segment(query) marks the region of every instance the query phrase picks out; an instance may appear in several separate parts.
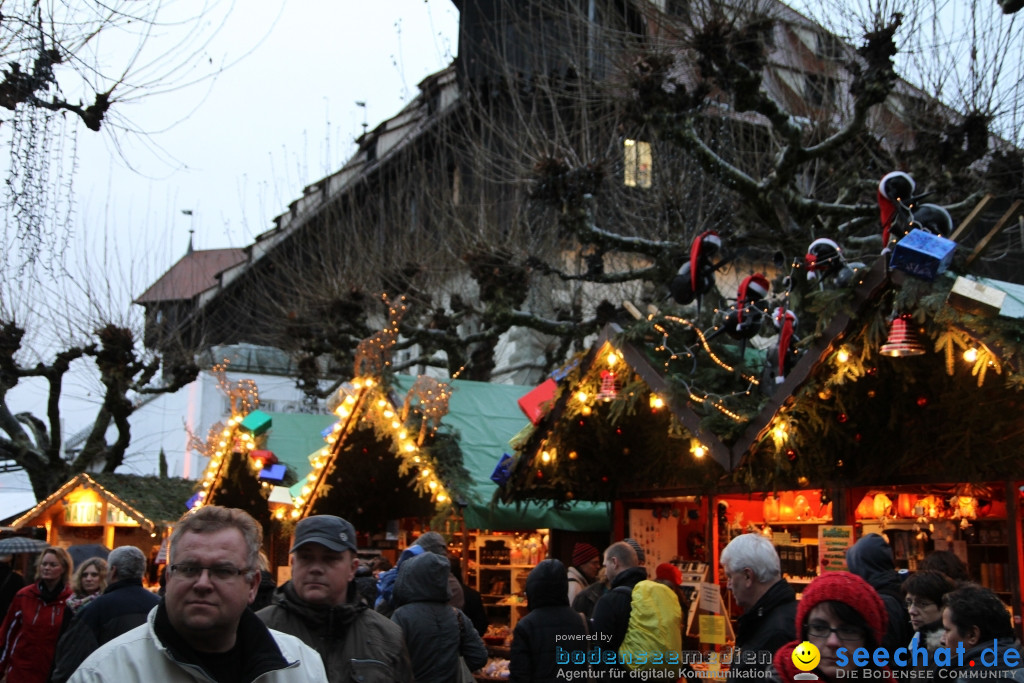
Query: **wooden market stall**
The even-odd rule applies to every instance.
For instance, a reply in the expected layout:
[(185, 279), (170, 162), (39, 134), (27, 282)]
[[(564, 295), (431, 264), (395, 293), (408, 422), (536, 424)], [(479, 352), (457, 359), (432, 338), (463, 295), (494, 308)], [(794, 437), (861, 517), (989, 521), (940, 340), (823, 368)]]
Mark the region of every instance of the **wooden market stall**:
[[(195, 491), (195, 482), (179, 478), (106, 473), (80, 473), (12, 523), (13, 529), (21, 531), (34, 527), (44, 528), (47, 543), (66, 548), (79, 545), (99, 544), (109, 550), (122, 545), (134, 545), (145, 553), (153, 566), (174, 524), (187, 510), (187, 501)], [(155, 581), (155, 571), (151, 578)]]
[[(804, 302), (813, 302), (820, 322), (785, 365), (776, 345), (751, 362), (749, 345), (731, 341), (721, 345), (686, 318), (657, 312), (624, 327), (610, 327), (557, 386), (550, 411), (518, 452), (499, 496), (506, 501), (588, 499), (614, 502), (614, 537), (639, 534), (645, 525), (636, 510), (686, 508), (699, 495), (710, 580), (719, 581), (717, 556), (732, 535), (749, 530), (772, 535), (788, 574), (799, 584), (842, 562), (841, 551), (822, 556), (822, 534), (848, 534), (849, 543), (871, 530), (887, 535), (900, 565), (910, 570), (930, 550), (948, 548), (964, 557), (974, 578), (998, 592), (1016, 616), (1021, 614), (1021, 514), (1018, 500), (1024, 469), (1020, 344), (1024, 330), (1024, 287), (938, 272), (923, 278), (892, 269), (882, 257), (871, 268), (858, 271), (852, 288), (805, 293)], [(675, 523), (667, 531), (682, 564), (687, 549)], [(777, 364), (777, 376), (767, 388), (756, 364)], [(656, 424), (660, 406), (667, 406), (672, 418)], [(625, 364), (616, 368), (601, 360), (612, 356)]]

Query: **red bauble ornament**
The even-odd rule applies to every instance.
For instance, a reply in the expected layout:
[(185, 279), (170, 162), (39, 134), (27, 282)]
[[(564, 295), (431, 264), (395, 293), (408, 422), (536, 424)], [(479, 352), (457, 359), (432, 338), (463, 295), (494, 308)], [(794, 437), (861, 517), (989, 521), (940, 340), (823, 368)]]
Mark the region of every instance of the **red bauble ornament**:
[(846, 423), (848, 420), (848, 415), (845, 413), (839, 413), (836, 417), (836, 418), (839, 423)]
[(921, 407), (925, 407), (928, 405), (929, 401), (928, 397), (922, 395), (917, 398), (916, 401), (917, 406)]
[(793, 450), (791, 449), (787, 451), (786, 455), (790, 462), (794, 462), (797, 458), (797, 453)]
[(606, 483), (609, 481), (609, 477), (606, 475), (604, 476), (602, 476), (601, 479), (602, 483)]
[(543, 477), (543, 473), (539, 468), (536, 473), (536, 478), (538, 479), (542, 479)]

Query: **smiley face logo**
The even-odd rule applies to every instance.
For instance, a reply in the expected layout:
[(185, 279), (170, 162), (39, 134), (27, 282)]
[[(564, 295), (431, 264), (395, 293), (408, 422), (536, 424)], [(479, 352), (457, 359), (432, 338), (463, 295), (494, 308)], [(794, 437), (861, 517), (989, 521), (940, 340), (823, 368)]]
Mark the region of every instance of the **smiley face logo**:
[(820, 663), (820, 653), (817, 647), (812, 643), (808, 641), (803, 641), (792, 651), (792, 661), (796, 668), (802, 671), (807, 672), (815, 668)]

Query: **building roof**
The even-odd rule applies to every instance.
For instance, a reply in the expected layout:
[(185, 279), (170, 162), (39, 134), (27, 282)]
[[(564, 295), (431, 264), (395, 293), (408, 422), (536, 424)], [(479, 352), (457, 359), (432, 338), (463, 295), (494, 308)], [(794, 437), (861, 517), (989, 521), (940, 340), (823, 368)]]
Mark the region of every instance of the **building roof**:
[(190, 300), (218, 284), (218, 277), (221, 272), (244, 261), (246, 257), (244, 249), (236, 248), (189, 251), (162, 276), (134, 301), (141, 305), (161, 302)]
[(79, 473), (52, 494), (12, 523), (13, 528), (21, 528), (35, 521), (45, 511), (60, 501), (69, 493), (80, 486), (93, 489), (102, 497), (138, 521), (143, 528), (149, 530), (176, 522), (187, 509), (186, 502), (193, 493), (197, 483), (187, 479), (108, 473)]

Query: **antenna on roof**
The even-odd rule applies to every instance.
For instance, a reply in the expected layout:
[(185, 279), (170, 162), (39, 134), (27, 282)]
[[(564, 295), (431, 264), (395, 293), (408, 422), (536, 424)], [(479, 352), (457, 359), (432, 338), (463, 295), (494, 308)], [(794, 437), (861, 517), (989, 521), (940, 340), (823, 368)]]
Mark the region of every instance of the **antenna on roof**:
[(355, 101), (355, 105), (362, 108), (364, 115), (364, 120), (362, 124), (364, 136), (367, 131), (368, 127), (367, 116), (367, 105), (366, 101)]
[(193, 246), (193, 239), (194, 229), (190, 229), (189, 232), (189, 241), (187, 253), (191, 253), (194, 251)]

